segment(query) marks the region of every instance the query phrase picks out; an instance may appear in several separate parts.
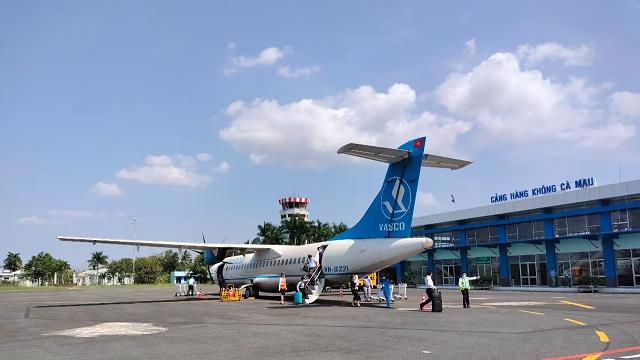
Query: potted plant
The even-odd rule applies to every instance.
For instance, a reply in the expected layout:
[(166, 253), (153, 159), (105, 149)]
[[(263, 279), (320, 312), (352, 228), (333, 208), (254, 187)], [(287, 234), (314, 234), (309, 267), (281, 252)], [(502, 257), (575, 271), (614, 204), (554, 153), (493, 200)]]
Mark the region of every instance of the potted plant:
[(602, 279), (598, 277), (585, 276), (577, 279), (575, 283), (576, 283), (578, 292), (598, 292), (598, 287), (604, 285), (604, 283)]

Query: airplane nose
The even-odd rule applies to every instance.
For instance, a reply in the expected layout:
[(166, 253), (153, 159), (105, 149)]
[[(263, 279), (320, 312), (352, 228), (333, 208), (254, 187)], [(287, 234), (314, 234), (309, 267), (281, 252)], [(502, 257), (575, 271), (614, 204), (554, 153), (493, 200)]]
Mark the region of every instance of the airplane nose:
[(428, 249), (432, 248), (433, 244), (433, 240), (429, 238), (425, 238), (423, 242), (423, 247), (424, 249)]

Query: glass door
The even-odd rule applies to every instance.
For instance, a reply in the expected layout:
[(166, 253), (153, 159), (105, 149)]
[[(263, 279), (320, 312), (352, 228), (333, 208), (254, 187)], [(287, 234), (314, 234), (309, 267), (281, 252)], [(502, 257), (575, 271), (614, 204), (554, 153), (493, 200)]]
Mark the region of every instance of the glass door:
[(633, 261), (633, 267), (634, 277), (635, 281), (634, 286), (640, 286), (640, 258), (635, 258)]
[(524, 263), (520, 263), (520, 267), (521, 283), (522, 286), (537, 286), (537, 279), (536, 262), (525, 262)]
[(455, 285), (455, 280), (456, 276), (455, 269), (455, 265), (442, 265), (443, 286), (444, 285)]

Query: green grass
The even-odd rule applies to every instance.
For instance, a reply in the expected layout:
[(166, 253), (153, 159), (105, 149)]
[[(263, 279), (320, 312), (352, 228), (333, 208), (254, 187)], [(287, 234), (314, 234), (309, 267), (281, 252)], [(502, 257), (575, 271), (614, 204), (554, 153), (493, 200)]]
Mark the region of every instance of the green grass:
[(71, 285), (45, 286), (30, 286), (0, 285), (0, 292), (9, 291), (52, 291), (71, 290), (94, 289), (98, 289), (109, 288), (113, 289), (122, 288), (173, 288), (176, 286), (173, 284), (136, 284), (134, 285), (115, 285), (117, 286), (103, 285), (77, 286)]

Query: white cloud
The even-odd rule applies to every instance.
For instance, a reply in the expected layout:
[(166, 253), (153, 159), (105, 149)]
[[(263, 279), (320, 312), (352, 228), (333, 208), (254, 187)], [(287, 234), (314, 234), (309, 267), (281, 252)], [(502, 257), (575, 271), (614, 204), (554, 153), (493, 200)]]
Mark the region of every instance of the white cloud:
[(200, 161), (209, 161), (211, 159), (211, 155), (207, 153), (200, 153), (196, 155), (196, 158)]
[(640, 93), (632, 93), (623, 91), (621, 92), (615, 92), (609, 96), (610, 105), (610, 109), (616, 114), (624, 116), (633, 117), (640, 117)]
[(145, 160), (145, 164), (141, 166), (135, 166), (129, 169), (122, 169), (116, 172), (116, 177), (128, 180), (136, 181), (147, 184), (163, 184), (181, 186), (197, 187), (209, 183), (212, 177), (197, 173), (196, 165), (196, 161), (193, 157), (180, 155), (171, 156), (165, 155), (148, 155)]
[(476, 42), (474, 38), (473, 38), (464, 43), (464, 53), (468, 55), (475, 55), (476, 51)]
[(554, 42), (549, 42), (533, 46), (528, 44), (520, 45), (517, 49), (517, 54), (520, 59), (524, 60), (524, 63), (529, 66), (535, 66), (547, 60), (556, 61), (562, 61), (565, 66), (581, 66), (588, 65), (593, 61), (594, 53), (591, 48), (585, 45), (581, 45), (576, 47), (570, 48)]
[(231, 58), (231, 67), (225, 69), (225, 74), (231, 74), (239, 71), (244, 68), (259, 66), (266, 66), (275, 64), (284, 57), (288, 50), (280, 49), (275, 47), (264, 48), (257, 56), (239, 56)]
[(56, 225), (57, 223), (51, 220), (37, 216), (29, 216), (25, 217), (22, 217), (16, 220), (16, 223), (23, 225), (34, 225), (38, 226), (51, 225)]
[(53, 209), (48, 211), (49, 216), (54, 218), (75, 219), (84, 219), (96, 217), (96, 213), (94, 211), (84, 210), (67, 210)]
[(113, 183), (97, 182), (90, 190), (90, 192), (103, 196), (114, 197), (122, 196), (123, 192), (117, 184)]
[(220, 163), (215, 169), (216, 172), (224, 174), (228, 173), (231, 169), (231, 165), (228, 162), (224, 161)]
[(571, 78), (566, 82), (555, 81), (545, 77), (540, 70), (521, 70), (519, 59), (514, 53), (495, 53), (466, 74), (458, 73), (451, 74), (436, 90), (437, 99), (454, 116), (474, 120), (491, 135), (490, 142), (498, 139), (523, 143), (536, 140), (551, 139), (575, 142), (585, 146), (613, 148), (635, 135), (635, 125), (619, 121), (606, 112), (602, 105), (601, 93), (606, 87), (588, 86), (584, 79)]
[(440, 205), (439, 201), (435, 199), (434, 195), (431, 193), (418, 190), (417, 192), (416, 203), (417, 206), (424, 209), (424, 208), (435, 207)]
[(471, 129), (471, 123), (452, 119), (427, 112), (416, 112), (416, 92), (407, 84), (394, 84), (385, 92), (378, 92), (369, 86), (364, 86), (322, 99), (305, 99), (287, 104), (281, 104), (274, 100), (257, 99), (249, 103), (237, 101), (228, 106), (225, 112), (232, 122), (220, 131), (220, 137), (242, 151), (247, 152), (254, 163), (261, 164), (277, 158), (278, 163), (293, 166), (319, 167), (337, 159), (336, 150), (347, 142), (358, 142), (396, 147), (409, 139), (424, 135), (428, 137), (428, 148), (436, 152), (450, 154), (457, 138)]
[(305, 67), (292, 69), (287, 66), (278, 68), (278, 74), (283, 77), (288, 78), (297, 78), (302, 77), (306, 78), (316, 72), (320, 71), (320, 67), (318, 66)]

